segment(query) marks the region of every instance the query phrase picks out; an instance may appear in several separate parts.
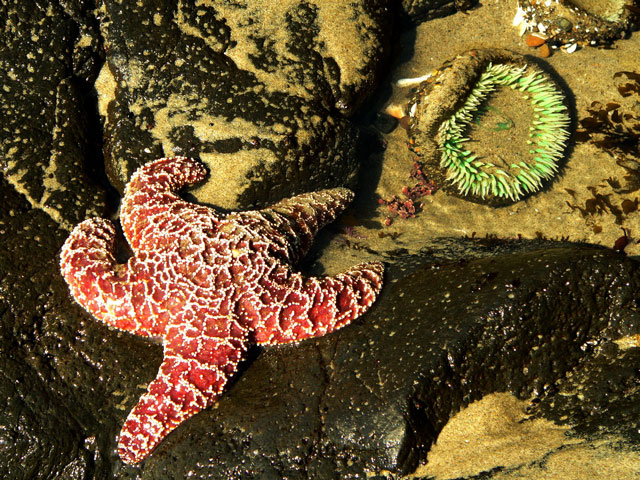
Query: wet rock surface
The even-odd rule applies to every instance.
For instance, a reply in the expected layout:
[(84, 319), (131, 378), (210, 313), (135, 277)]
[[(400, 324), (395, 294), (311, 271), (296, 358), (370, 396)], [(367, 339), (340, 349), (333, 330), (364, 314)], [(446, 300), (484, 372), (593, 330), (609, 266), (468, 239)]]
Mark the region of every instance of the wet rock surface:
[(0, 313), (0, 366), (1, 372), (0, 391), (5, 404), (0, 413), (0, 476), (13, 479), (48, 478), (107, 478), (111, 467), (104, 465), (104, 452), (112, 449), (118, 423), (126, 414), (115, 407), (122, 399), (123, 392), (135, 386), (125, 377), (117, 378), (117, 369), (111, 369), (123, 361), (140, 374), (139, 361), (135, 359), (135, 339), (125, 338), (125, 345), (111, 332), (106, 332), (112, 346), (104, 343), (104, 332), (71, 301), (65, 284), (58, 272), (57, 251), (68, 233), (54, 223), (46, 213), (34, 208), (3, 179), (0, 184), (3, 206), (0, 212)]
[(0, 131), (0, 169), (5, 179), (27, 198), (32, 206), (44, 211), (67, 229), (87, 217), (104, 213), (104, 196), (96, 186), (99, 182), (93, 174), (95, 165), (88, 161), (98, 153), (94, 133), (97, 127), (97, 115), (90, 91), (96, 78), (103, 57), (97, 24), (86, 2), (66, 2), (61, 5), (54, 2), (40, 2), (35, 4), (9, 0), (0, 5), (0, 23), (3, 29), (0, 51), (0, 113), (2, 120)]
[[(426, 265), (390, 286), (368, 315), (335, 335), (293, 346), (269, 349), (260, 355), (214, 408), (202, 413), (166, 440), (143, 466), (144, 478), (181, 477), (192, 471), (199, 478), (361, 478), (366, 472), (411, 471), (421, 462), (440, 431), (454, 413), (471, 402), (493, 392), (510, 391), (522, 398), (534, 398), (540, 411), (557, 400), (571, 408), (556, 407), (550, 416), (566, 423), (585, 423), (580, 403), (559, 397), (566, 386), (565, 374), (577, 371), (573, 385), (602, 393), (591, 398), (605, 416), (610, 410), (625, 411), (617, 417), (627, 419), (635, 412), (630, 396), (621, 402), (601, 391), (613, 388), (638, 390), (631, 363), (625, 363), (619, 384), (613, 379), (613, 385), (586, 364), (600, 362), (599, 346), (637, 333), (638, 315), (635, 294), (639, 281), (638, 264), (610, 251), (585, 247), (564, 247), (452, 263)], [(133, 478), (140, 471), (127, 467), (122, 478)]]
[[(200, 413), (169, 436), (142, 466), (125, 466), (115, 456), (115, 439), (124, 417), (155, 373), (162, 355), (158, 346), (106, 328), (72, 304), (57, 270), (56, 252), (66, 233), (3, 183), (10, 207), (1, 220), (5, 247), (1, 261), (3, 381), (0, 387), (8, 405), (1, 415), (2, 473), (11, 478), (42, 478), (56, 475), (75, 478), (212, 478), (358, 478), (368, 472), (411, 472), (426, 455), (441, 428), (457, 410), (491, 392), (511, 391), (521, 398), (534, 398), (536, 415), (578, 425), (576, 435), (591, 435), (607, 425), (633, 439), (638, 390), (636, 349), (621, 350), (621, 345), (638, 334), (638, 263), (614, 251), (591, 247), (567, 246), (499, 254), (468, 260), (433, 263), (433, 256), (394, 264), (381, 299), (366, 316), (336, 334), (294, 345), (253, 351), (237, 378), (215, 408)], [(492, 250), (484, 246), (473, 251), (480, 257)], [(450, 251), (470, 248), (462, 242)]]
[(405, 22), (409, 24), (417, 24), (431, 19), (445, 16), (453, 13), (457, 11), (466, 11), (479, 3), (475, 0), (402, 0), (401, 4), (402, 10), (402, 16)]
[(348, 119), (374, 87), (389, 46), (393, 16), (386, 0), (353, 2), (342, 6), (331, 2), (280, 2), (277, 8), (263, 1), (202, 5), (183, 2), (99, 2), (100, 27), (105, 39), (106, 61), (102, 76), (111, 77), (113, 100), (108, 104), (105, 131), (105, 155), (109, 179), (121, 192), (134, 169), (148, 161), (164, 156), (183, 155), (198, 158), (209, 166), (213, 188), (205, 186), (192, 192), (198, 199), (224, 208), (235, 209), (264, 204), (301, 192), (354, 183), (364, 146), (358, 129)]

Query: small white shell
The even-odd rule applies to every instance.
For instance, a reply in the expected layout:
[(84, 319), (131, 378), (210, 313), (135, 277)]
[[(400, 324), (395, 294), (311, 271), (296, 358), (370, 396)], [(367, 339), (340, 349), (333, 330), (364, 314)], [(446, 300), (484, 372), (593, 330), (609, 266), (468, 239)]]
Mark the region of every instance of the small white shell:
[(396, 81), (396, 86), (401, 88), (405, 87), (409, 87), (413, 86), (418, 85), (432, 76), (432, 72), (427, 74), (419, 77), (411, 78), (406, 78), (400, 79)]
[(415, 116), (415, 112), (417, 107), (417, 103), (414, 103), (411, 108), (409, 114), (412, 118)]
[(521, 7), (518, 6), (516, 13), (513, 19), (512, 25), (516, 27), (520, 25), (524, 20), (524, 12)]

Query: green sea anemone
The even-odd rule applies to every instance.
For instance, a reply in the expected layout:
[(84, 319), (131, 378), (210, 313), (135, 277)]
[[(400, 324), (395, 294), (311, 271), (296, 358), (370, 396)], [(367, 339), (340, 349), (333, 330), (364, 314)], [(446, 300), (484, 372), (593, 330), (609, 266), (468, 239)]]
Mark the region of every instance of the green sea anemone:
[[(434, 71), (432, 76), (420, 85), (409, 102), (410, 130), (410, 146), (421, 158), (427, 177), (445, 191), (472, 201), (497, 206), (513, 203), (541, 189), (558, 171), (570, 137), (569, 128), (571, 121), (563, 92), (549, 75), (526, 61), (522, 56), (506, 50), (474, 50), (461, 55)], [(491, 104), (497, 95), (502, 95), (507, 109), (511, 109), (514, 120)], [(496, 123), (496, 128), (488, 129), (486, 115), (491, 110), (499, 113), (503, 121)]]
[[(489, 63), (461, 108), (441, 124), (438, 131), (439, 147), (442, 153), (440, 165), (447, 170), (447, 180), (457, 187), (462, 195), (472, 194), (479, 195), (483, 199), (489, 194), (498, 197), (507, 197), (514, 201), (519, 200), (524, 194), (534, 192), (540, 189), (543, 181), (552, 177), (558, 170), (557, 162), (562, 158), (569, 135), (567, 128), (570, 123), (567, 109), (563, 102), (564, 97), (546, 75), (525, 65), (521, 67), (505, 64), (496, 65)], [(469, 139), (464, 136), (479, 107), (491, 93), (501, 86), (506, 86), (525, 93), (525, 99), (530, 99), (534, 112), (535, 119), (530, 128), (528, 144), (531, 145), (531, 161), (510, 163), (506, 168), (478, 158), (469, 150), (464, 149), (464, 145)]]

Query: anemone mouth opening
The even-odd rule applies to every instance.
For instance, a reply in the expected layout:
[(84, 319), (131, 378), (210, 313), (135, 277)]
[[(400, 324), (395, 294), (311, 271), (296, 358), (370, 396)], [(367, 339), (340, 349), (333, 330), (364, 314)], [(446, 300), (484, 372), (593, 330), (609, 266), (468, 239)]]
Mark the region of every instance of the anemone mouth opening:
[(474, 114), (472, 120), (467, 129), (467, 136), (470, 140), (467, 145), (474, 155), (495, 165), (492, 169), (495, 174), (495, 169), (509, 170), (510, 163), (530, 162), (529, 147), (527, 143), (529, 136), (529, 126), (533, 119), (533, 111), (529, 101), (521, 94), (509, 88), (500, 87), (486, 97)]
[(437, 140), (440, 157), (440, 167), (446, 170), (446, 180), (463, 196), (476, 196), (483, 200), (489, 196), (514, 202), (541, 189), (544, 182), (554, 176), (558, 169), (558, 161), (563, 157), (569, 136), (568, 128), (570, 120), (564, 97), (555, 84), (546, 74), (535, 68), (523, 65), (489, 63), (482, 73), (459, 109), (441, 123), (438, 129)]

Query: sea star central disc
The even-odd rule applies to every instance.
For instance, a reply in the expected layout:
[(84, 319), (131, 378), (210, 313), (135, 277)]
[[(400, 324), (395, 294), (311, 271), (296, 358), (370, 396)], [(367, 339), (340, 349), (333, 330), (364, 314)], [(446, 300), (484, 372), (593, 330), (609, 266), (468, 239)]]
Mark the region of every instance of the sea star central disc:
[(114, 255), (115, 229), (109, 221), (98, 218), (87, 220), (76, 226), (62, 247), (60, 268), (75, 300), (95, 317), (111, 326), (142, 336), (163, 338), (164, 357), (157, 376), (127, 418), (120, 434), (118, 448), (123, 462), (134, 463), (141, 461), (179, 424), (216, 401), (250, 343), (267, 344), (286, 343), (323, 335), (343, 326), (366, 311), (374, 301), (382, 286), (383, 266), (380, 262), (363, 263), (335, 276), (318, 278), (303, 276), (290, 269), (308, 250), (318, 230), (335, 219), (352, 199), (353, 193), (343, 187), (300, 195), (280, 202), (263, 210), (222, 215), (210, 208), (186, 202), (176, 194), (183, 187), (205, 179), (206, 171), (202, 164), (184, 157), (157, 159), (137, 169), (127, 186), (121, 209), (121, 225), (134, 255), (126, 264), (117, 264)]

